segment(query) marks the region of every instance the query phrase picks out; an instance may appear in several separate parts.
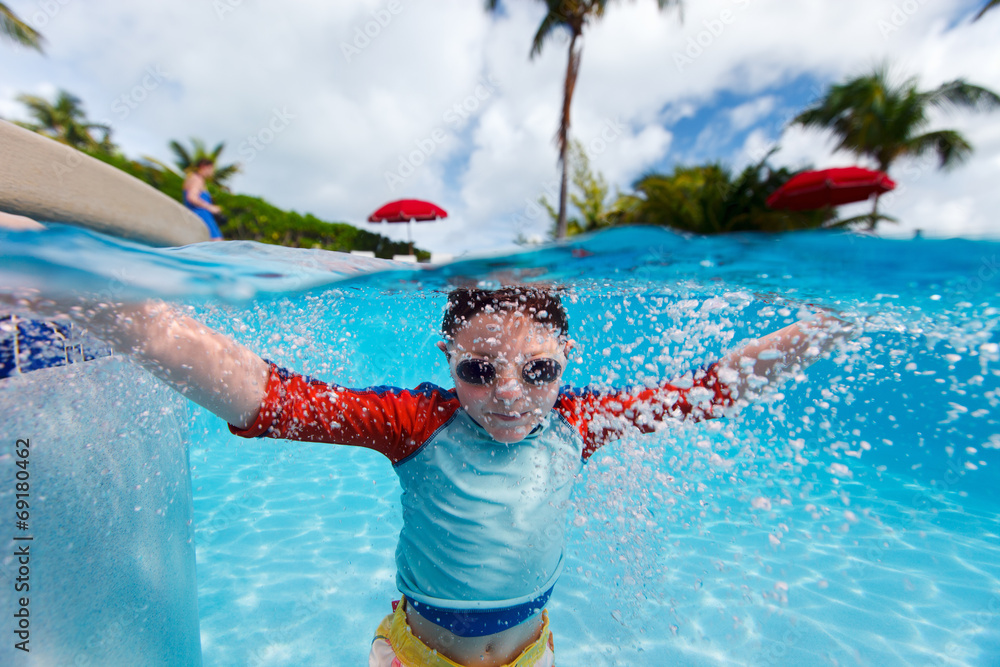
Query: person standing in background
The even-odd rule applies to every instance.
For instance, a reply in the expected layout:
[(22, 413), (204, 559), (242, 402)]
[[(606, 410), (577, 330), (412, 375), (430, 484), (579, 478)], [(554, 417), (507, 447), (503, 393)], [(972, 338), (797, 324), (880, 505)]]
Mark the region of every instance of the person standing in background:
[(188, 174), (183, 185), (183, 197), (185, 206), (201, 218), (208, 228), (212, 240), (222, 240), (223, 238), (214, 216), (220, 214), (222, 209), (213, 203), (211, 196), (207, 189), (207, 181), (214, 175), (215, 166), (211, 160), (203, 158), (196, 163), (195, 169)]

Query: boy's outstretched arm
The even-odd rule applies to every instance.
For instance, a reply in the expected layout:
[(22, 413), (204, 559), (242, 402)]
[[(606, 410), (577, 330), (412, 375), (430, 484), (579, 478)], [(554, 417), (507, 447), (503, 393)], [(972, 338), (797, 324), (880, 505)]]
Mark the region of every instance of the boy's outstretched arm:
[(787, 371), (796, 366), (807, 366), (820, 358), (855, 329), (841, 319), (818, 312), (813, 318), (802, 320), (782, 329), (755, 340), (727, 354), (719, 363), (720, 379), (739, 397), (755, 392), (765, 386), (777, 384)]
[(74, 319), (96, 336), (108, 342), (179, 392), (238, 428), (246, 428), (254, 422), (264, 398), (269, 371), (269, 365), (255, 353), (231, 339), (184, 315), (162, 302), (145, 302), (136, 304), (101, 305), (88, 309), (74, 308), (71, 312)]

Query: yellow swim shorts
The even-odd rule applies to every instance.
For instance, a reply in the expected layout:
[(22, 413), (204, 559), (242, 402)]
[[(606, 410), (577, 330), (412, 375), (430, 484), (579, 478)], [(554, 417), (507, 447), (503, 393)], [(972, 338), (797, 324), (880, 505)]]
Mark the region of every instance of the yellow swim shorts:
[[(385, 617), (378, 627), (373, 641), (369, 659), (369, 667), (464, 667), (440, 654), (427, 646), (412, 634), (406, 620), (405, 597), (396, 607), (393, 613)], [(524, 649), (516, 659), (504, 667), (554, 667), (554, 644), (550, 630), (547, 614), (543, 609), (543, 624), (539, 639)]]

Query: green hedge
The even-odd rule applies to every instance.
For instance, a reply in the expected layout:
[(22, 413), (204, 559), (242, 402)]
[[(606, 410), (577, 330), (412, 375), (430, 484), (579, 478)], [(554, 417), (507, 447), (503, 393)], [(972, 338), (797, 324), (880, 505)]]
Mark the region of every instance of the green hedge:
[[(303, 215), (293, 211), (284, 211), (257, 197), (219, 192), (213, 190), (212, 195), (217, 204), (222, 207), (228, 219), (221, 222), (220, 228), (227, 239), (247, 239), (293, 247), (316, 248), (347, 252), (351, 250), (373, 251), (379, 257), (390, 258), (395, 254), (408, 254), (408, 244), (392, 241), (385, 237), (345, 223), (333, 223), (324, 221), (310, 214)], [(418, 259), (429, 259), (429, 253), (415, 248)]]
[[(224, 211), (224, 219), (220, 221), (220, 229), (227, 240), (251, 240), (259, 242), (293, 247), (314, 248), (347, 252), (354, 250), (373, 251), (377, 257), (390, 258), (394, 255), (409, 253), (408, 244), (391, 240), (384, 236), (361, 229), (346, 223), (326, 222), (312, 215), (279, 209), (261, 198), (226, 192), (210, 186), (209, 190), (215, 201)], [(131, 160), (122, 155), (91, 152), (90, 155), (143, 181), (178, 201), (183, 201), (183, 180), (178, 174), (150, 163)], [(431, 253), (415, 247), (414, 251), (420, 261), (429, 259)]]

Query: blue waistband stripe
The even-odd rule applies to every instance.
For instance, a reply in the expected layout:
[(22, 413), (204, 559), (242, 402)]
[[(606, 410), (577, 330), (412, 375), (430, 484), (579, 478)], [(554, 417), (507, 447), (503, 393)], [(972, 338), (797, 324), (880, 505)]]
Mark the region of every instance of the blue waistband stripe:
[(461, 637), (479, 637), (497, 633), (519, 624), (542, 611), (550, 598), (553, 588), (549, 589), (533, 600), (515, 606), (498, 609), (465, 609), (461, 610), (443, 609), (407, 598), (406, 603), (423, 617)]

